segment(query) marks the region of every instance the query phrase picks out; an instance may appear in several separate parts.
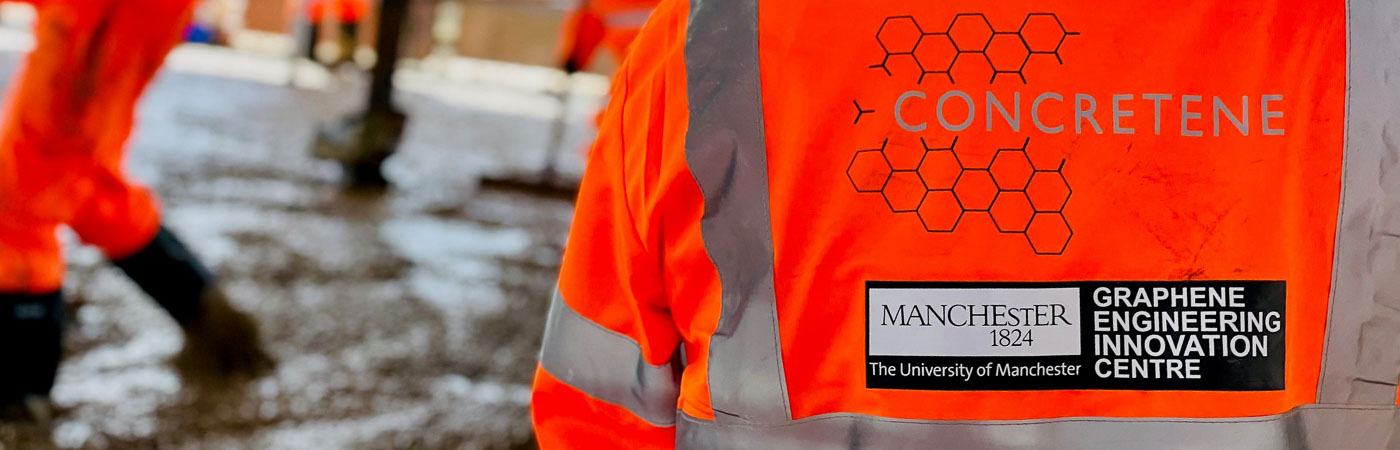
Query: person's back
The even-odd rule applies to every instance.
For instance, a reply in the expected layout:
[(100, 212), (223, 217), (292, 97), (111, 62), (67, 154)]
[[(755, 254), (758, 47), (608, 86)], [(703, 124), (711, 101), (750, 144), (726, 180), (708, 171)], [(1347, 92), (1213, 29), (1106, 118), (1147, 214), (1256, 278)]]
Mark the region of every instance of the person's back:
[(1167, 2), (866, 2), (840, 5), (778, 0), (724, 3), (666, 1), (653, 15), (621, 72), (586, 174), (545, 338), (533, 403), (537, 433), (544, 447), (599, 444), (733, 448), (910, 447), (969, 448), (1396, 447), (1400, 374), (1399, 195), (1395, 182), (1400, 96), (1389, 76), (1400, 71), (1400, 4), (1380, 0), (1177, 3)]

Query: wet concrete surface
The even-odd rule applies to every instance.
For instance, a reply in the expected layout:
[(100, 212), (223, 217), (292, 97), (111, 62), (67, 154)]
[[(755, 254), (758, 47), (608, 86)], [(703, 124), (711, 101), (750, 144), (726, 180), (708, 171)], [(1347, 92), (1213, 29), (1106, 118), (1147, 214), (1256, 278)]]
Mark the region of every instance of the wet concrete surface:
[[(534, 170), (541, 163), (550, 119), (465, 106), (418, 92), (399, 97), (411, 117), (404, 145), (385, 170), (396, 186), (382, 193), (342, 190), (336, 164), (311, 159), (308, 149), (314, 125), (356, 108), (364, 80), (343, 74), (323, 89), (307, 90), (168, 71), (161, 75), (142, 103), (139, 127), (130, 149), (130, 169), (162, 195), (166, 221), (218, 274), (233, 303), (258, 320), (268, 350), (279, 363), (275, 371), (222, 398), (195, 399), (166, 360), (181, 348), (180, 329), (93, 249), (69, 243), (66, 292), (72, 313), (64, 360), (53, 396), (58, 415), (50, 427), (0, 423), (0, 448), (533, 448), (528, 413), (529, 383), (573, 205), (566, 201), (477, 188), (480, 175)], [(573, 126), (562, 166), (568, 176), (577, 177), (584, 127)], [(7, 80), (19, 56), (0, 53), (0, 70)], [(541, 101), (539, 92), (514, 92), (528, 101)], [(577, 120), (598, 100), (578, 106)]]

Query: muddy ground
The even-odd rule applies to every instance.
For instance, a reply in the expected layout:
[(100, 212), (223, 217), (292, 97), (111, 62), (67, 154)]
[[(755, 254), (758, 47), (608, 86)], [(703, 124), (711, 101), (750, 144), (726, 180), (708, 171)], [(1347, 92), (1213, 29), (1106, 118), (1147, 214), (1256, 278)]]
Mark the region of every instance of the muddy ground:
[[(0, 423), (0, 448), (533, 448), (528, 412), (529, 383), (572, 207), (569, 201), (478, 187), (479, 176), (533, 170), (540, 164), (549, 134), (548, 97), (523, 87), (445, 85), (402, 94), (399, 99), (412, 118), (403, 148), (385, 169), (396, 187), (384, 192), (352, 192), (340, 188), (337, 166), (308, 156), (313, 127), (357, 107), (364, 80), (352, 73), (332, 74), (324, 87), (305, 89), (166, 70), (142, 102), (139, 127), (131, 146), (129, 168), (163, 196), (167, 223), (219, 274), (234, 303), (258, 319), (269, 350), (279, 363), (275, 371), (223, 400), (197, 403), (165, 360), (177, 352), (182, 342), (175, 324), (93, 249), (70, 244), (66, 291), (72, 312), (64, 361), (53, 397), (59, 413), (50, 428)], [(563, 165), (565, 174), (577, 178), (584, 126), (572, 126)], [(574, 123), (582, 123), (598, 98), (574, 102)], [(0, 53), (0, 70), (7, 80), (19, 54)], [(438, 92), (456, 91), (456, 100), (438, 98)]]

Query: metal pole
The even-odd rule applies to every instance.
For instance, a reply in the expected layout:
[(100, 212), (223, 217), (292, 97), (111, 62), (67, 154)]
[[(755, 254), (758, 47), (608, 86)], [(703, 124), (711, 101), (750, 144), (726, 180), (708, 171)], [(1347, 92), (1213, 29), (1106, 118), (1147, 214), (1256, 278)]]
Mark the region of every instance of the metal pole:
[(345, 170), (346, 180), (352, 186), (382, 186), (387, 184), (381, 170), (382, 164), (396, 149), (408, 118), (392, 105), (393, 76), (399, 56), (402, 26), (407, 15), (407, 0), (381, 0), (376, 41), (376, 61), (371, 73), (368, 100), (364, 113), (355, 114), (321, 128), (313, 145), (313, 154), (319, 157), (337, 160)]
[(402, 26), (407, 14), (407, 0), (382, 0), (379, 12), (376, 45), (376, 63), (372, 69), (368, 108), (369, 112), (391, 111), (392, 79), (399, 56)]

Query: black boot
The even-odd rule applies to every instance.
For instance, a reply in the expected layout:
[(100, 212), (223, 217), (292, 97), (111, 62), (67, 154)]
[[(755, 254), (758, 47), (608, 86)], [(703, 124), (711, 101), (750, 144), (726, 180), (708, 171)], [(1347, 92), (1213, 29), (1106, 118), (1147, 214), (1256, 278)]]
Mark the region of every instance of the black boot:
[(5, 361), (4, 369), (0, 371), (0, 407), (6, 417), (30, 419), (45, 424), (51, 419), (52, 411), (48, 401), (62, 353), (63, 315), (63, 304), (60, 291), (40, 295), (0, 293), (0, 361)]
[(216, 284), (212, 275), (174, 235), (163, 226), (151, 243), (135, 254), (114, 263), (146, 292), (179, 323), (184, 332), (185, 346), (175, 360), (176, 366), (187, 383), (199, 385), (218, 384), (235, 379), (245, 379), (257, 376), (271, 368), (272, 361), (263, 350), (255, 323), (250, 317), (234, 308)]

